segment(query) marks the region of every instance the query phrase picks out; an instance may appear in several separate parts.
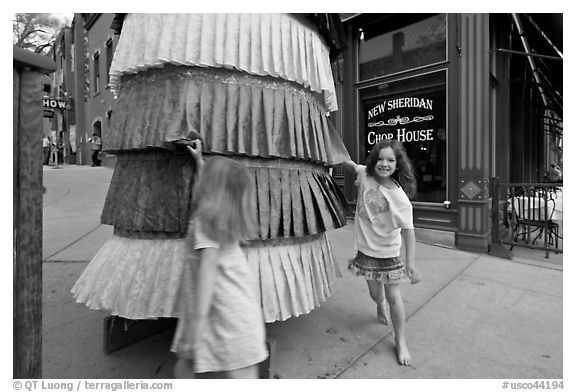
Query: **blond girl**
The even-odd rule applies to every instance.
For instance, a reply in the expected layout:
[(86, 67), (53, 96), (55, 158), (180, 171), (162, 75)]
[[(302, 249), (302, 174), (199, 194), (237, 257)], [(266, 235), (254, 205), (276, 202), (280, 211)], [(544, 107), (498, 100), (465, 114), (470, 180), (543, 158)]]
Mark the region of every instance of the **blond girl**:
[(252, 193), (250, 177), (247, 169), (239, 163), (225, 157), (212, 157), (203, 163), (201, 142), (197, 140), (187, 147), (199, 168), (199, 180), (195, 186), (193, 196), (194, 211), (187, 240), (193, 253), (186, 270), (194, 281), (190, 283), (194, 286), (195, 300), (185, 315), (179, 320), (172, 346), (179, 358), (174, 370), (176, 378), (193, 378), (196, 373), (217, 373), (226, 378), (258, 378), (258, 364), (266, 359), (268, 355), (265, 344), (265, 329), (258, 293), (258, 286), (247, 260), (240, 246), (240, 242), (251, 237), (254, 230), (255, 212), (251, 201)]

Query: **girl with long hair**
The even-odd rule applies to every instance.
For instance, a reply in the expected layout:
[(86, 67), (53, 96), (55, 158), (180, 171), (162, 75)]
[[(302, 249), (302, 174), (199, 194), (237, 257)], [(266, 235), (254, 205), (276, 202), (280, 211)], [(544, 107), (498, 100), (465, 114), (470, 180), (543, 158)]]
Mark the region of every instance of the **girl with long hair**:
[[(377, 303), (377, 320), (388, 325), (387, 308), (388, 304), (395, 335), (397, 360), (401, 365), (410, 366), (412, 359), (406, 341), (405, 311), (399, 283), (409, 281), (414, 284), (421, 280), (421, 275), (415, 265), (415, 240), (412, 207), (409, 198), (416, 193), (416, 182), (411, 162), (401, 142), (392, 139), (381, 141), (374, 146), (366, 161), (366, 165), (359, 165), (352, 161), (345, 162), (346, 166), (355, 170), (357, 177), (358, 195), (354, 231), (354, 245), (357, 252), (356, 257), (350, 261), (349, 268), (358, 275), (362, 275), (366, 278), (371, 298)], [(400, 257), (402, 243), (405, 248), (405, 261)]]

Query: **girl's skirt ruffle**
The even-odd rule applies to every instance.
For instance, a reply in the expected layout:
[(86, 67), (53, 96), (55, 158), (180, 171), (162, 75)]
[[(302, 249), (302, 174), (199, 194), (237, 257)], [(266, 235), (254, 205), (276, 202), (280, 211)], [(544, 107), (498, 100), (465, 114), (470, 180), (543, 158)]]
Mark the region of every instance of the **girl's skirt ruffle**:
[[(114, 315), (130, 319), (153, 319), (163, 317), (181, 317), (193, 299), (194, 269), (183, 267), (190, 257), (184, 240), (145, 240), (124, 238), (112, 236), (89, 263), (71, 290), (76, 300), (92, 309), (109, 311)], [(318, 235), (266, 241), (251, 241), (243, 248), (260, 285), (260, 296), (265, 322), (274, 322), (309, 312), (330, 296), (335, 279), (340, 273), (333, 259), (326, 235), (322, 233)]]
[(372, 257), (359, 252), (358, 252), (355, 258), (348, 260), (348, 270), (358, 276), (364, 276), (366, 280), (375, 280), (383, 282), (385, 284), (390, 284), (408, 282), (409, 280), (404, 262), (401, 257), (379, 258)]
[[(181, 238), (186, 235), (191, 209), (191, 200), (193, 188), (193, 161), (189, 156), (163, 151), (119, 153), (116, 165), (102, 213), (101, 223), (115, 226), (115, 234), (125, 237), (145, 239), (156, 238)], [(342, 227), (346, 224), (346, 214), (349, 213), (346, 198), (325, 167), (307, 162), (276, 159), (271, 160), (246, 158), (232, 156), (231, 158), (245, 164), (251, 176), (255, 196), (253, 200), (257, 218), (259, 239), (264, 240), (273, 238), (311, 235)]]
[(210, 68), (168, 66), (164, 69), (156, 69), (127, 76), (122, 91), (117, 100), (103, 147), (108, 152), (165, 147), (167, 142), (189, 138), (192, 131), (202, 136), (205, 151), (221, 154), (235, 154), (266, 158), (274, 157), (306, 160), (332, 165), (351, 159), (337, 131), (328, 119), (316, 94), (295, 83), (277, 78), (256, 76), (233, 70)]
[(196, 14), (192, 13), (164, 14), (146, 14), (130, 14), (125, 19), (110, 70), (110, 84), (113, 91), (125, 88), (119, 83), (122, 75), (139, 72), (168, 64), (236, 69), (255, 75), (268, 75), (296, 82), (324, 95), (323, 99), (329, 111), (338, 110), (328, 48), (315, 27), (305, 18), (287, 14)]

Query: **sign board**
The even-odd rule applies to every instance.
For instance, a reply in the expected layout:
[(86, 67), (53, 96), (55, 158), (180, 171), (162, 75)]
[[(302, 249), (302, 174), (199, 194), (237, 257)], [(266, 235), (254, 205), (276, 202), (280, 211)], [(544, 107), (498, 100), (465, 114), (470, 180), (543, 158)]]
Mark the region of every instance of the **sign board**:
[(372, 147), (381, 140), (388, 139), (396, 139), (404, 143), (423, 142), (430, 142), (435, 140), (436, 134), (438, 127), (435, 111), (435, 104), (434, 99), (430, 97), (414, 96), (403, 96), (387, 100), (383, 100), (367, 107), (364, 114), (366, 127), (365, 132), (365, 145), (368, 152)]
[(43, 97), (43, 108), (48, 109), (61, 109), (59, 110), (69, 109), (69, 107), (66, 102), (66, 101), (60, 99), (47, 97)]

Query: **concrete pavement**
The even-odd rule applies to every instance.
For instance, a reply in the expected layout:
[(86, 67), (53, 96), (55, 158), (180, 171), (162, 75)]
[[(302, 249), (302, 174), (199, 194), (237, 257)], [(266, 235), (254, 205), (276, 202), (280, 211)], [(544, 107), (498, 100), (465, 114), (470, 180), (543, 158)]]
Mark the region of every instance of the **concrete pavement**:
[[(394, 353), (392, 327), (377, 323), (375, 307), (369, 297), (367, 287), (362, 279), (351, 275), (346, 269), (346, 260), (353, 255), (351, 236), (352, 225), (343, 228), (329, 232), (331, 246), (342, 273), (330, 298), (309, 314), (266, 325), (268, 337), (277, 343), (273, 369), (275, 377), (286, 379), (338, 378), (343, 379), (407, 378), (416, 379), (487, 379), (500, 378), (561, 379), (563, 375), (563, 275), (561, 263), (522, 258), (508, 260), (417, 242), (417, 263), (424, 276), (422, 283), (402, 287), (406, 307), (409, 344), (415, 363), (410, 367), (397, 366)], [(112, 228), (98, 223), (113, 170), (109, 168), (69, 165), (60, 169), (44, 168), (44, 197), (43, 330), (43, 378), (172, 378), (171, 369), (175, 359), (169, 349), (172, 331), (168, 330), (107, 355), (103, 353), (103, 320), (107, 313), (91, 310), (73, 300), (70, 290), (87, 263), (112, 233)]]

